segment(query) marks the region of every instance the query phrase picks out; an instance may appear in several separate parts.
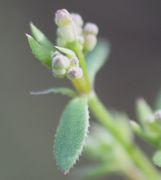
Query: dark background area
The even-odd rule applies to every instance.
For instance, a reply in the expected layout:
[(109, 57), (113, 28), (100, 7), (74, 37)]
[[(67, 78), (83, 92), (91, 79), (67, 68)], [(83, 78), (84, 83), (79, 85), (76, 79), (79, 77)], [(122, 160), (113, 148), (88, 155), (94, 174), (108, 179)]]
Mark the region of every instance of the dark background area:
[(96, 90), (107, 106), (113, 108), (129, 113), (131, 118), (135, 118), (134, 109), (134, 105), (136, 98), (143, 96), (148, 102), (152, 104), (161, 84), (161, 0), (94, 0), (56, 0), (48, 0), (44, 1), (34, 0), (0, 0), (0, 180), (45, 180), (70, 179), (70, 176), (64, 176), (57, 170), (52, 152), (53, 139), (60, 115), (64, 106), (68, 99), (57, 95), (38, 96), (34, 97), (29, 95), (30, 90), (36, 90), (68, 84), (67, 82), (53, 79), (50, 72), (37, 61), (35, 59), (31, 53), (24, 34), (29, 31), (29, 22), (33, 21), (42, 31), (46, 33), (51, 40), (54, 41), (56, 28), (54, 24), (54, 12), (59, 8), (64, 8), (82, 14), (85, 20), (97, 23), (100, 28), (100, 35), (110, 40), (112, 47), (111, 55), (107, 64), (97, 76)]

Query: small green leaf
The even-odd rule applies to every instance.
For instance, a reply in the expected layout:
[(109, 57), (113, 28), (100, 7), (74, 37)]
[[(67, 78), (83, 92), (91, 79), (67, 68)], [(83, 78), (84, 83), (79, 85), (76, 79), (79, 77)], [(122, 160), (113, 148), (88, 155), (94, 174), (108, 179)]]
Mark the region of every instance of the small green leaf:
[(136, 110), (137, 116), (139, 120), (145, 129), (147, 126), (147, 121), (149, 116), (152, 115), (153, 112), (150, 106), (149, 105), (144, 99), (141, 98), (137, 100), (136, 105)]
[(55, 49), (53, 45), (44, 34), (44, 33), (37, 28), (33, 23), (30, 23), (30, 26), (32, 34), (36, 41), (43, 46), (50, 50), (54, 50)]
[(130, 121), (130, 125), (133, 131), (138, 135), (142, 137), (144, 137), (144, 133), (143, 130), (140, 125), (136, 122), (132, 120)]
[(109, 56), (110, 52), (110, 46), (108, 42), (104, 40), (99, 40), (96, 47), (91, 53), (87, 55), (86, 59), (86, 63), (89, 75), (90, 80), (92, 84), (93, 86), (94, 84), (95, 77), (97, 73), (105, 63)]
[(75, 97), (77, 95), (75, 91), (69, 88), (59, 87), (55, 88), (52, 88), (40, 91), (33, 91), (29, 94), (34, 95), (44, 95), (52, 93), (56, 93), (57, 94), (58, 93), (64, 95), (66, 95), (70, 97)]
[(27, 34), (28, 42), (32, 51), (32, 52), (38, 60), (40, 60), (42, 64), (48, 66), (46, 67), (51, 68), (51, 55), (53, 52), (45, 47), (41, 45), (31, 36)]
[(54, 147), (54, 151), (57, 165), (63, 172), (67, 173), (70, 169), (76, 162), (76, 161), (81, 153), (85, 142), (85, 139), (87, 135), (89, 123), (89, 115), (87, 101), (85, 98), (76, 98), (70, 101), (70, 102), (65, 109), (61, 117), (59, 126), (58, 127), (56, 134)]
[(161, 167), (161, 150), (159, 150), (155, 152), (152, 159), (154, 164), (158, 166), (159, 167)]
[(145, 129), (144, 129), (136, 122), (131, 120), (130, 123), (130, 125), (133, 131), (141, 138), (149, 143), (154, 145), (155, 143), (156, 145), (155, 141), (156, 140), (150, 137), (151, 133), (150, 131), (145, 131)]
[(75, 53), (73, 53), (75, 52), (69, 49), (57, 46), (55, 46), (56, 49), (61, 52), (68, 56), (69, 58), (73, 58), (76, 57)]

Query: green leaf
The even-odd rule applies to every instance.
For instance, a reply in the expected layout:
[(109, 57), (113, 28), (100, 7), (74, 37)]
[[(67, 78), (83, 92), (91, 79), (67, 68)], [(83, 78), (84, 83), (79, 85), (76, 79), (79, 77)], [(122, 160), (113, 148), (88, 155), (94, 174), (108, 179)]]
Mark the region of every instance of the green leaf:
[(51, 54), (53, 54), (53, 51), (52, 51), (41, 45), (31, 36), (27, 34), (26, 37), (27, 35), (29, 45), (32, 51), (32, 52), (39, 61), (40, 59), (40, 62), (44, 65), (45, 65), (49, 68), (51, 68)]
[(69, 58), (73, 58), (76, 57), (75, 53), (73, 53), (75, 52), (69, 49), (57, 46), (55, 46), (56, 49), (61, 52), (68, 56)]
[(39, 30), (33, 23), (30, 23), (30, 26), (32, 34), (35, 40), (40, 44), (50, 50), (54, 50), (55, 49), (53, 45), (44, 34), (44, 33)]
[(161, 150), (159, 150), (155, 152), (152, 159), (154, 164), (158, 166), (159, 167), (161, 167)]
[(105, 63), (109, 56), (110, 52), (110, 46), (108, 42), (104, 40), (99, 40), (96, 47), (91, 53), (87, 55), (86, 59), (86, 63), (89, 75), (90, 80), (92, 84), (93, 86), (94, 84), (95, 77), (97, 73)]
[(76, 163), (76, 161), (81, 153), (85, 142), (85, 139), (87, 135), (89, 123), (89, 115), (87, 101), (85, 98), (76, 98), (70, 101), (70, 102), (65, 109), (61, 117), (59, 126), (58, 127), (56, 134), (54, 147), (54, 151), (57, 165), (64, 173), (68, 173), (68, 172), (72, 166)]
[(152, 115), (153, 112), (151, 108), (147, 102), (143, 99), (138, 99), (136, 103), (136, 108), (137, 116), (139, 120), (145, 128), (146, 125), (147, 123), (147, 118), (151, 115)]
[(57, 95), (57, 93), (71, 97), (75, 97), (77, 95), (75, 91), (69, 88), (59, 87), (55, 88), (52, 88), (40, 91), (33, 91), (29, 94), (34, 95), (44, 95), (52, 93), (56, 93)]
[(133, 131), (138, 135), (142, 137), (144, 137), (145, 136), (142, 128), (138, 123), (132, 120), (130, 121), (130, 125)]

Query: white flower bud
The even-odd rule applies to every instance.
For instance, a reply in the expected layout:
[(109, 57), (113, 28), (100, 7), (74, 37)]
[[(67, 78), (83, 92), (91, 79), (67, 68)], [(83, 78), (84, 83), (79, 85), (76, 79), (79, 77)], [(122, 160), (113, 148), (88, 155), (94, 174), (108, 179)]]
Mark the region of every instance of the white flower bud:
[(55, 14), (55, 22), (59, 27), (63, 27), (71, 23), (72, 22), (72, 18), (69, 12), (65, 9), (60, 9), (62, 10), (57, 10), (57, 12)]
[(83, 30), (82, 29), (81, 27), (77, 26), (75, 26), (75, 30), (77, 35), (82, 35)]
[(57, 31), (58, 37), (62, 39), (62, 41), (67, 42), (71, 42), (75, 41), (76, 37), (76, 35), (72, 25), (71, 24), (64, 27), (58, 28)]
[(90, 34), (97, 35), (99, 31), (98, 26), (96, 24), (92, 23), (86, 23), (84, 27), (84, 33), (86, 34)]
[(73, 58), (69, 60), (71, 61), (70, 66), (79, 66), (79, 59), (76, 57)]
[(81, 27), (83, 24), (83, 20), (81, 16), (79, 14), (75, 13), (71, 13), (72, 19), (75, 23), (76, 25)]
[(52, 70), (54, 77), (59, 78), (64, 78), (66, 75), (66, 70), (64, 69), (54, 69)]
[(90, 35), (86, 35), (85, 38), (84, 45), (84, 49), (85, 51), (89, 51), (93, 50), (96, 45), (97, 41), (97, 39), (95, 35), (88, 34)]
[(55, 69), (60, 69), (58, 70), (62, 69), (66, 69), (69, 68), (70, 64), (70, 60), (65, 56), (57, 52), (56, 52), (53, 57), (52, 60), (52, 68)]
[(82, 69), (79, 67), (72, 67), (68, 70), (67, 74), (67, 78), (71, 80), (79, 78), (81, 78), (83, 75)]
[(155, 111), (154, 118), (156, 120), (160, 120), (161, 122), (161, 110), (160, 110), (156, 112)]
[(85, 43), (84, 42), (84, 37), (81, 35), (80, 35), (77, 37), (77, 41), (81, 44)]

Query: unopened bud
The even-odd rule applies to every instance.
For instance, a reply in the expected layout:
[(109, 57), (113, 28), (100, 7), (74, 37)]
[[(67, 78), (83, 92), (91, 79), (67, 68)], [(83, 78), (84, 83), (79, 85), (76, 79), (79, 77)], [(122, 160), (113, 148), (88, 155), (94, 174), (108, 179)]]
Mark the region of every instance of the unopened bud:
[(81, 78), (83, 75), (82, 69), (79, 67), (72, 67), (68, 70), (67, 74), (67, 78), (71, 80), (79, 78)]
[(81, 27), (75, 25), (75, 30), (77, 35), (82, 35), (82, 33), (83, 31)]
[(64, 27), (58, 28), (57, 30), (58, 38), (62, 39), (62, 41), (67, 42), (71, 42), (75, 41), (76, 37), (75, 30), (74, 32), (73, 25), (70, 24)]
[(81, 16), (79, 14), (75, 13), (71, 13), (72, 19), (77, 26), (82, 26), (83, 24), (83, 20)]
[(154, 118), (156, 120), (160, 120), (161, 122), (161, 110), (160, 110), (156, 112), (155, 111)]
[(77, 37), (77, 41), (81, 44), (85, 43), (84, 42), (84, 37), (81, 35), (80, 35)]
[(97, 25), (93, 23), (86, 23), (84, 27), (84, 33), (86, 34), (90, 34), (97, 35), (99, 30)]
[(95, 35), (92, 35), (90, 34), (85, 36), (84, 47), (85, 51), (89, 51), (93, 50), (96, 45), (97, 41), (97, 39)]
[(69, 12), (65, 9), (60, 9), (62, 10), (57, 10), (57, 12), (55, 14), (55, 22), (59, 27), (63, 27), (71, 23), (72, 22), (72, 18)]
[(71, 64), (69, 65), (74, 66), (78, 66), (79, 65), (79, 61), (77, 57), (75, 57), (71, 59), (70, 58)]
[(57, 53), (53, 56), (52, 61), (52, 65), (53, 69), (67, 69), (68, 68), (70, 64), (70, 60), (65, 56), (59, 53)]
[(52, 70), (54, 77), (59, 78), (64, 78), (66, 75), (66, 70), (64, 69), (54, 69)]
[(148, 122), (153, 123), (159, 121), (161, 121), (161, 110), (157, 111), (153, 114), (148, 116), (147, 121)]

